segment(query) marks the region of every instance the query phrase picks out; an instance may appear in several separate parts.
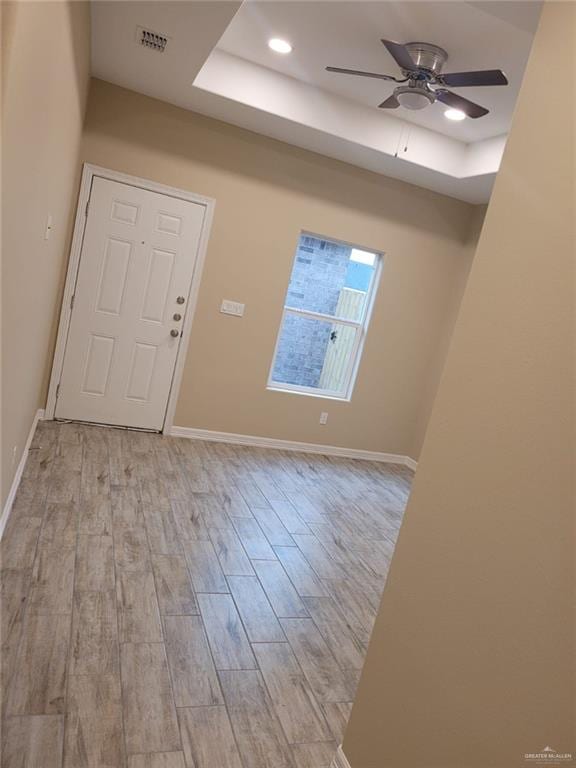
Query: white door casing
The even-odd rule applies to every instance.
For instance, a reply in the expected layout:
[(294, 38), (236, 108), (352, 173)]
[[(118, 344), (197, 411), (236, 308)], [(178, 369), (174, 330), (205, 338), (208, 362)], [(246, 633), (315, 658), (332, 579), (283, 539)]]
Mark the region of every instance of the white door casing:
[(58, 418), (157, 430), (163, 428), (185, 316), (188, 308), (191, 281), (200, 244), (206, 209), (204, 205), (117, 181), (93, 176), (88, 216), (86, 222), (55, 413)]

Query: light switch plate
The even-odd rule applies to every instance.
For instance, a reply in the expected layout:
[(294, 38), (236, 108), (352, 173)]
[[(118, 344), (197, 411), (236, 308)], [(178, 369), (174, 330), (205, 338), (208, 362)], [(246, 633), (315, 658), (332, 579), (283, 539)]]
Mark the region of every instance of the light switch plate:
[(243, 316), (245, 307), (245, 304), (229, 300), (223, 300), (221, 305), (220, 312), (236, 316)]

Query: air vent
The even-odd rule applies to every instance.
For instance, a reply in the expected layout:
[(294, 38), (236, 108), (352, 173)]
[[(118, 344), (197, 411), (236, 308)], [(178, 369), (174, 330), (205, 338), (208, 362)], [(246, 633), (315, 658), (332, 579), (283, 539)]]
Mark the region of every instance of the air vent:
[(145, 47), (158, 52), (164, 52), (169, 39), (163, 35), (141, 27), (137, 27), (137, 39), (140, 44)]

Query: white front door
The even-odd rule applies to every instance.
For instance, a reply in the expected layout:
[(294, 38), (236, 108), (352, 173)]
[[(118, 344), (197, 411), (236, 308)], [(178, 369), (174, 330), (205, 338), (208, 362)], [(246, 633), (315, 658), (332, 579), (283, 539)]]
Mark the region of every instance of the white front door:
[(93, 181), (55, 414), (56, 418), (160, 430), (163, 426), (183, 325), (205, 212), (203, 205), (95, 176)]

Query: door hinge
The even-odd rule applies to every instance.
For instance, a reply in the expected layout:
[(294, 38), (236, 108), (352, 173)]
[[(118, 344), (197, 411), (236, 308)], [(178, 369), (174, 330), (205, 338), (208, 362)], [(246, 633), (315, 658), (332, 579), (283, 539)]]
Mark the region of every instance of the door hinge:
[(88, 214), (90, 202), (90, 199), (89, 199), (86, 204), (85, 211), (85, 215), (87, 218)]
[(56, 388), (56, 392), (55, 396), (57, 400), (58, 399), (60, 390), (60, 383), (59, 383)]
[(70, 304), (70, 308), (72, 311), (74, 304), (75, 299), (75, 295), (74, 293), (71, 297)]

